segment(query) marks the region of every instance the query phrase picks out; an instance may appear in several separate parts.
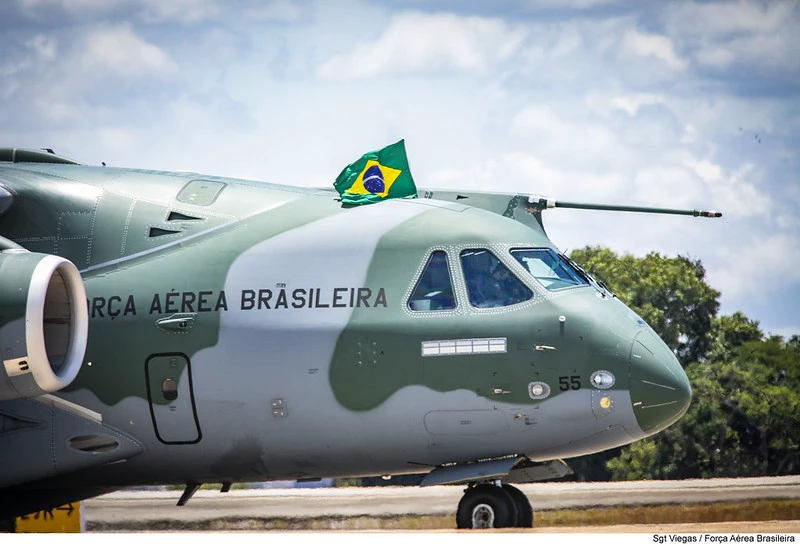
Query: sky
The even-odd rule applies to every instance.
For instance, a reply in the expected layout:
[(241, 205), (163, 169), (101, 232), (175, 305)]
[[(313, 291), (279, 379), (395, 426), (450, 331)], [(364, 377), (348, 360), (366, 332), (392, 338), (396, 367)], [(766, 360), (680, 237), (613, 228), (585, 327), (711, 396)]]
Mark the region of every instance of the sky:
[(343, 167), (367, 152), (404, 138), (417, 187), (526, 193), (573, 201), (721, 210), (722, 219), (710, 219), (557, 209), (545, 212), (545, 226), (554, 243), (565, 251), (590, 245), (605, 245), (618, 253), (680, 255), (703, 261), (709, 284), (721, 292), (721, 315), (742, 311), (770, 334), (800, 334), (800, 157), (800, 3), (775, 1), (677, 2), (594, 0), (339, 0), (5, 0), (0, 21), (0, 146), (47, 148), (86, 164), (177, 170), (305, 186), (329, 186)]

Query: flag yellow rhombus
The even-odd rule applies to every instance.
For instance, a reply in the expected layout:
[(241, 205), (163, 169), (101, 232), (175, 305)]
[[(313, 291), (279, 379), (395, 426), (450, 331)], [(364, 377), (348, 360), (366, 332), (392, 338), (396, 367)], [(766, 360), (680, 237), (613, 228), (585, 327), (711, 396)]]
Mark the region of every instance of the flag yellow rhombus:
[[(402, 171), (382, 165), (377, 160), (368, 160), (357, 178), (350, 187), (344, 192), (354, 194), (374, 194), (382, 198), (386, 197), (394, 181), (398, 178)], [(383, 192), (378, 193), (371, 193), (364, 187), (364, 175), (372, 166), (377, 166), (380, 170), (385, 184)]]

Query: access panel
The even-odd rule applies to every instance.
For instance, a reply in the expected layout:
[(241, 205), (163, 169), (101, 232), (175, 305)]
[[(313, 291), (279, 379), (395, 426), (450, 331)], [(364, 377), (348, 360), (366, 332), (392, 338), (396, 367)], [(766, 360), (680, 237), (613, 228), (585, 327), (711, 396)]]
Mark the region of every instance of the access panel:
[(185, 354), (179, 353), (152, 354), (147, 360), (145, 370), (148, 389), (148, 396), (155, 432), (158, 439), (165, 444), (196, 444), (202, 437), (196, 410), (192, 381), (191, 367), (189, 359)]

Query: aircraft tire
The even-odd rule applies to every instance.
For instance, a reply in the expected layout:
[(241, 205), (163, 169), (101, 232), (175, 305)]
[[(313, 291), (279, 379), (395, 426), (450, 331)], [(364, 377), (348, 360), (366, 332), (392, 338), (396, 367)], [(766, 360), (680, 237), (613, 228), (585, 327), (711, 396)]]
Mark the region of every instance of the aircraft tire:
[(504, 489), (491, 484), (483, 484), (465, 490), (465, 494), (459, 502), (456, 516), (457, 528), (464, 529), (505, 528), (515, 526), (517, 519), (517, 509), (514, 498)]
[(517, 509), (517, 514), (515, 527), (522, 528), (531, 528), (533, 525), (533, 511), (530, 502), (524, 493), (516, 487), (506, 484), (504, 484), (502, 488), (507, 492), (514, 501)]

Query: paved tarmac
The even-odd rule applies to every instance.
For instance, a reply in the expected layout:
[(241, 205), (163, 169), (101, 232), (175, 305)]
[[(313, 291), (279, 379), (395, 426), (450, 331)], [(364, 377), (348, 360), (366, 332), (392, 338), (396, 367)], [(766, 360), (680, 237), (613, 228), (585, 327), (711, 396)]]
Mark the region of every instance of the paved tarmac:
[[(199, 491), (185, 507), (174, 506), (181, 493), (177, 491), (123, 491), (84, 501), (84, 514), (89, 527), (94, 523), (110, 529), (117, 525), (128, 529), (140, 523), (143, 531), (150, 522), (170, 520), (183, 527), (215, 520), (238, 519), (352, 517), (357, 516), (380, 517), (410, 515), (453, 515), (463, 492), (463, 486), (436, 486), (428, 488), (408, 487), (285, 489), (235, 490), (225, 494), (214, 491)], [(569, 508), (587, 508), (605, 506), (724, 502), (766, 499), (800, 499), (800, 476), (768, 478), (594, 483), (539, 483), (518, 485), (537, 511)]]

